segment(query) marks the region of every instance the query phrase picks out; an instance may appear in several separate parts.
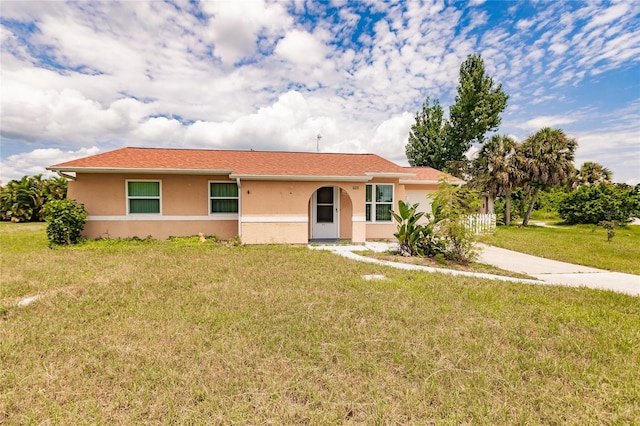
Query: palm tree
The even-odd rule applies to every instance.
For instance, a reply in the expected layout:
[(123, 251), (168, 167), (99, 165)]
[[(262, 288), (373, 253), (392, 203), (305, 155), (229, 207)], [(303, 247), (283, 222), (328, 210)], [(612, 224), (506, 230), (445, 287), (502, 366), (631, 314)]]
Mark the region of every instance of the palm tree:
[(15, 222), (26, 221), (30, 221), (33, 215), (38, 199), (38, 194), (33, 185), (33, 177), (25, 176), (19, 180), (13, 180), (8, 182), (6, 186), (2, 188), (2, 194), (0, 198), (2, 214), (2, 218), (8, 220)]
[(561, 129), (552, 129), (547, 127), (540, 130), (528, 138), (520, 145), (516, 159), (517, 166), (524, 174), (524, 187), (529, 205), (525, 214), (522, 225), (527, 226), (540, 189), (563, 185), (567, 183), (575, 171), (573, 163), (577, 146), (577, 141), (568, 137)]
[(10, 220), (14, 222), (19, 222), (44, 220), (44, 212), (43, 207), (46, 202), (50, 200), (65, 198), (68, 184), (65, 178), (52, 178), (43, 180), (41, 175), (34, 176), (25, 176), (18, 180), (12, 180), (3, 187), (0, 187), (0, 220)]
[(585, 162), (577, 173), (575, 180), (575, 186), (596, 184), (601, 182), (606, 183), (611, 183), (612, 172), (607, 168), (595, 162)]
[(505, 195), (505, 224), (509, 226), (511, 218), (511, 191), (518, 182), (522, 174), (515, 163), (517, 143), (512, 137), (495, 135), (488, 142), (484, 144), (475, 162), (475, 169), (479, 174), (480, 185), (493, 197), (500, 195)]

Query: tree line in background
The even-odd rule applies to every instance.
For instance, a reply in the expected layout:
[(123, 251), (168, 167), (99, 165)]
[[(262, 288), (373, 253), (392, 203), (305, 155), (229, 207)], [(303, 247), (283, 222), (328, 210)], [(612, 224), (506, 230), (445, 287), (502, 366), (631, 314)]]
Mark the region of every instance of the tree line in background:
[[(487, 133), (497, 130), (508, 99), (500, 84), (496, 85), (491, 77), (486, 74), (481, 55), (469, 55), (461, 66), (455, 102), (449, 109), (449, 119), (444, 118), (444, 111), (437, 99), (432, 100), (428, 97), (415, 117), (415, 122), (411, 128), (406, 147), (406, 155), (411, 166), (427, 166), (442, 170), (467, 181), (467, 186), (500, 198), (496, 204), (497, 212), (503, 215), (505, 224), (509, 225), (513, 217), (522, 217), (522, 225), (527, 226), (534, 209), (539, 208), (541, 196), (548, 207), (552, 207), (567, 224), (609, 222), (626, 223), (640, 215), (640, 186), (633, 187), (623, 184), (612, 184), (610, 171), (597, 163), (587, 162), (577, 171), (574, 166), (575, 152), (579, 144), (560, 129), (543, 128), (519, 143), (509, 136), (497, 135), (487, 138)], [(475, 159), (467, 160), (466, 155), (473, 143), (480, 145), (480, 151)], [(553, 203), (548, 202), (551, 197), (556, 197)]]
[(44, 179), (41, 174), (34, 176), (25, 176), (18, 180), (11, 180), (5, 185), (0, 187), (0, 220), (16, 222), (25, 222), (44, 221), (46, 216), (44, 206), (48, 201), (65, 199), (67, 194), (68, 183), (66, 179), (61, 177)]
[(0, 187), (0, 220), (15, 222), (28, 222), (47, 221), (47, 227), (46, 232), (50, 245), (56, 245), (73, 244), (79, 241), (81, 232), (88, 217), (84, 207), (73, 200), (67, 198), (68, 181), (62, 177), (43, 179), (42, 175), (25, 176), (19, 180), (12, 180), (5, 185)]

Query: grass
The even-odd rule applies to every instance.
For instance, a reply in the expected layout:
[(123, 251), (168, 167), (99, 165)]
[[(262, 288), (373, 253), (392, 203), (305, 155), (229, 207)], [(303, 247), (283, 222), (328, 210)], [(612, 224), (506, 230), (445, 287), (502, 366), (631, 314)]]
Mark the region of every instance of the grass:
[(362, 251), (357, 254), (385, 261), (401, 263), (405, 263), (436, 268), (457, 270), (461, 271), (483, 273), (518, 278), (535, 280), (537, 278), (524, 274), (506, 270), (490, 265), (476, 262), (472, 262), (468, 264), (464, 264), (444, 259), (439, 259), (432, 257), (405, 257), (393, 252), (384, 252)]
[(570, 226), (553, 223), (553, 228), (534, 226), (523, 228), (513, 226), (507, 227), (503, 226), (499, 227), (494, 235), (487, 235), (480, 237), (481, 241), (491, 245), (539, 256), (571, 263), (594, 267), (607, 270), (635, 274), (640, 274), (640, 226), (633, 225), (616, 228), (614, 239), (608, 242), (606, 229), (590, 225), (576, 225)]
[[(640, 417), (640, 336), (637, 325), (640, 309), (637, 298), (605, 291), (508, 283), (395, 270), (378, 265), (359, 263), (325, 252), (285, 246), (230, 246), (191, 238), (166, 241), (91, 241), (75, 247), (49, 249), (42, 230), (13, 224), (0, 224), (0, 424), (512, 424), (632, 424)], [(25, 307), (16, 302), (34, 294), (42, 297)], [(387, 280), (365, 281), (363, 274), (383, 274)]]

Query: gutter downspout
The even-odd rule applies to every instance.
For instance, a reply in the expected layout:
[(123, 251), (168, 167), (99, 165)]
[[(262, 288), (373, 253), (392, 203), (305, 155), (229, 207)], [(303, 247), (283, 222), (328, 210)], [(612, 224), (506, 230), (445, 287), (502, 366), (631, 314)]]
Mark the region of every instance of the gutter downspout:
[(239, 177), (236, 177), (236, 181), (238, 189), (239, 196), (238, 199), (238, 237), (242, 242), (242, 193), (241, 189), (242, 187), (241, 182)]
[(59, 176), (67, 179), (71, 181), (75, 181), (77, 177), (69, 175), (64, 173), (64, 172), (58, 170), (56, 172)]

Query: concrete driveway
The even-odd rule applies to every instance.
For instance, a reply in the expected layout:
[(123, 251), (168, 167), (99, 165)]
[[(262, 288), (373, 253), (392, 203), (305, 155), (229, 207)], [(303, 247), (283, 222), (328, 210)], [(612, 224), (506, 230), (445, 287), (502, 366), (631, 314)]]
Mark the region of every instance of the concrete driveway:
[(640, 296), (640, 276), (636, 275), (607, 271), (538, 257), (478, 243), (479, 253), (478, 262), (495, 266), (505, 270), (523, 273), (537, 279), (520, 279), (483, 273), (479, 273), (451, 270), (401, 263), (384, 261), (359, 255), (357, 251), (368, 250), (382, 252), (397, 248), (397, 243), (373, 242), (367, 242), (364, 246), (336, 245), (309, 246), (310, 249), (330, 250), (337, 254), (356, 260), (371, 263), (376, 263), (402, 269), (443, 273), (460, 276), (471, 276), (489, 279), (535, 284), (560, 285), (575, 287), (585, 287), (606, 290), (610, 290), (635, 296)]
[(632, 295), (640, 295), (640, 276), (636, 275), (614, 272), (547, 259), (486, 245), (480, 244), (478, 262), (492, 265), (507, 270), (527, 274), (547, 283), (578, 287), (583, 286), (596, 289), (611, 290)]

